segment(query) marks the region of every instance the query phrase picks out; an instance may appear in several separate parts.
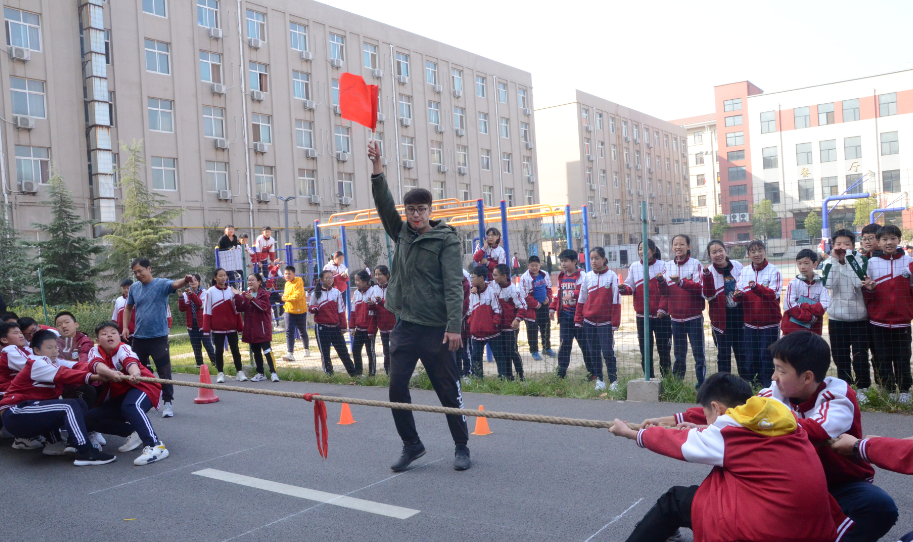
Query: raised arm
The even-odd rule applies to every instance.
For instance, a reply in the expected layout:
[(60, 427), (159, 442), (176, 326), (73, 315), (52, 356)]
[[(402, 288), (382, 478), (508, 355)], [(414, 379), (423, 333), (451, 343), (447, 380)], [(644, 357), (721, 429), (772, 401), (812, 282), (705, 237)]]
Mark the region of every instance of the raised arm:
[(388, 236), (396, 241), (402, 226), (402, 219), (396, 208), (394, 200), (387, 183), (382, 164), (379, 144), (375, 141), (368, 145), (368, 155), (373, 164), (373, 170), (371, 178), (372, 191), (379, 217)]

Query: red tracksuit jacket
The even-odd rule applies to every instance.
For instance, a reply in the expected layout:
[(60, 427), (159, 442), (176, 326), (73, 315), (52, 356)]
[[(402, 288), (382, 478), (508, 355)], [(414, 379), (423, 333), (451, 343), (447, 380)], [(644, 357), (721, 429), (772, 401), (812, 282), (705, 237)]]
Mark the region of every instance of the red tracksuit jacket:
[[(725, 333), (726, 329), (726, 319), (727, 297), (725, 290), (725, 277), (717, 269), (712, 263), (705, 269), (702, 283), (703, 291), (703, 297), (708, 301), (711, 327), (719, 333)], [(728, 260), (732, 265), (731, 276), (737, 285), (743, 268), (742, 264), (737, 261)]]
[[(686, 255), (682, 261), (672, 260), (666, 263), (665, 281), (660, 281), (658, 285), (661, 293), (668, 296), (668, 306), (670, 318), (676, 322), (683, 322), (701, 318), (704, 308), (703, 288), (702, 284), (703, 276), (703, 268), (699, 261)], [(669, 278), (673, 275), (680, 277), (678, 285)]]
[[(824, 286), (821, 280), (817, 278), (811, 282), (804, 278), (797, 277), (789, 282), (783, 304), (783, 314), (781, 324), (781, 331), (784, 336), (792, 332), (803, 330), (809, 330), (820, 336), (823, 330), (823, 317), (830, 303), (829, 292)], [(804, 323), (812, 322), (811, 328), (807, 328), (792, 321), (792, 317)], [(800, 297), (816, 300), (815, 303), (798, 304)]]
[(244, 321), (242, 335), (242, 341), (247, 344), (268, 343), (272, 338), (272, 315), (269, 291), (262, 285), (253, 299), (248, 300), (245, 295), (234, 296), (233, 301), (236, 311), (244, 316)]
[(487, 281), (492, 281), (492, 274), (495, 267), (499, 264), (507, 264), (507, 259), (506, 254), (499, 241), (494, 247), (490, 245), (486, 242), (484, 246), (474, 253), (473, 259), (476, 264), (481, 265), (481, 260), (486, 258), (488, 261), (487, 267), (489, 268)]
[(502, 312), (496, 289), (487, 285), (480, 293), (470, 294), (469, 317), (470, 334), (474, 340), (488, 340), (500, 335), (502, 316)]
[(193, 312), (191, 312), (191, 305), (196, 313), (197, 326), (201, 326), (203, 321), (203, 308), (205, 304), (200, 295), (205, 299), (206, 290), (201, 290), (197, 292), (184, 293), (178, 297), (178, 305), (179, 311), (184, 313), (187, 328), (191, 328), (193, 321)]
[(81, 362), (71, 362), (63, 360), (52, 360), (46, 357), (30, 356), (23, 369), (16, 374), (9, 386), (0, 404), (0, 411), (25, 401), (31, 401), (54, 400), (60, 397), (65, 387), (76, 387), (89, 383), (89, 379), (92, 374), (88, 364)]
[[(308, 311), (313, 314), (315, 323), (323, 326), (338, 327), (344, 331), (347, 329), (346, 306), (343, 294), (335, 286), (329, 290), (323, 289), (318, 300), (315, 295), (316, 289), (311, 294), (308, 304)], [(322, 288), (321, 284), (318, 288)]]
[(511, 283), (503, 287), (492, 281), (488, 286), (489, 289), (493, 289), (498, 297), (498, 301), (501, 307), (501, 330), (508, 331), (512, 330), (511, 324), (516, 318), (525, 319), (527, 315), (528, 309), (525, 301), (519, 288), (515, 284)]
[[(649, 282), (649, 316), (653, 318), (668, 315), (668, 297), (661, 292), (659, 284), (662, 279), (657, 277), (658, 273), (666, 271), (666, 263), (661, 260), (655, 260), (648, 262)], [(639, 261), (631, 264), (624, 282), (627, 288), (621, 295), (633, 295), (635, 312), (637, 317), (644, 317), (643, 280), (643, 263)]]
[[(781, 319), (780, 302), (782, 287), (782, 278), (778, 269), (765, 260), (759, 269), (755, 269), (753, 264), (743, 269), (737, 287), (743, 293), (736, 298), (744, 306), (744, 322), (746, 327), (754, 329), (761, 329), (779, 327)], [(755, 282), (754, 288), (749, 288), (749, 282)]]
[(614, 272), (606, 268), (603, 272), (599, 273), (592, 271), (585, 273), (577, 302), (579, 307), (575, 314), (575, 325), (580, 326), (585, 323), (595, 326), (603, 326), (610, 325), (616, 330), (620, 324), (620, 300), (617, 276)]
[[(115, 371), (129, 376), (129, 365), (137, 364), (141, 376), (151, 378), (155, 376), (150, 370), (141, 364), (129, 345), (121, 343), (114, 352), (109, 353), (98, 346), (93, 347), (89, 354), (89, 365), (94, 373), (96, 365), (100, 363)], [(135, 384), (125, 381), (120, 383), (110, 382), (102, 387), (101, 395), (98, 400), (98, 404), (102, 403), (106, 397), (116, 398), (125, 394), (132, 388), (138, 389), (145, 394), (154, 408), (159, 409), (162, 392), (160, 384), (141, 382)]]
[(381, 295), (380, 289), (377, 285), (368, 287), (363, 293), (356, 288), (352, 297), (352, 312), (351, 316), (352, 320), (351, 324), (359, 331), (365, 331), (370, 335), (375, 335), (378, 328), (377, 321), (376, 304), (369, 303)]
[(221, 288), (212, 285), (206, 292), (202, 329), (203, 333), (232, 333), (244, 330), (240, 313), (236, 310), (233, 299), (234, 295), (231, 289), (227, 287)]
[(396, 316), (385, 308), (385, 298), (388, 284), (382, 285), (384, 286), (378, 285), (376, 293), (378, 298), (375, 305), (376, 321), (378, 330), (382, 333), (390, 332), (393, 328), (396, 322)]
[(550, 306), (550, 311), (556, 311), (573, 316), (575, 315), (578, 300), (583, 280), (583, 274), (579, 269), (570, 275), (566, 275), (563, 271), (559, 273), (558, 280), (558, 293), (553, 299)]
[(877, 326), (891, 328), (910, 327), (913, 316), (913, 292), (911, 292), (911, 272), (913, 272), (913, 259), (898, 251), (893, 255), (881, 255), (869, 260), (867, 269), (869, 277), (876, 283), (876, 289), (871, 293), (867, 288), (863, 288), (863, 294), (868, 312), (870, 323)]
[(32, 355), (32, 351), (29, 346), (20, 347), (13, 345), (9, 345), (0, 350), (0, 394), (6, 392), (15, 376), (24, 368), (28, 360), (28, 357)]
[(859, 454), (866, 461), (887, 470), (904, 474), (913, 474), (913, 440), (880, 437), (859, 440)]

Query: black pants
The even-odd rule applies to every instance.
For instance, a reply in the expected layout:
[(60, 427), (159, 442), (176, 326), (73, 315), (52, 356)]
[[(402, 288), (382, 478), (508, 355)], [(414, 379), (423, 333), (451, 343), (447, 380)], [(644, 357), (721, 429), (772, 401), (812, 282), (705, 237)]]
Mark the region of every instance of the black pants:
[(390, 359), (390, 332), (380, 331), (384, 361), (383, 359), (383, 365), (385, 372), (385, 374), (389, 375)]
[(330, 357), (330, 348), (334, 347), (346, 370), (350, 376), (356, 376), (356, 370), (348, 351), (346, 343), (341, 330), (338, 326), (329, 326), (316, 324), (316, 336), (322, 359), (324, 369), (326, 374), (333, 374), (333, 369)]
[(84, 401), (80, 399), (63, 399), (60, 400), (24, 401), (3, 411), (2, 417), (3, 427), (15, 437), (32, 439), (41, 436), (46, 436), (52, 442), (56, 442), (59, 429), (65, 427), (68, 432), (68, 444), (75, 447), (81, 452), (87, 451), (90, 444), (84, 417), (88, 409)]
[(898, 517), (898, 510), (896, 504), (889, 494), (879, 487), (869, 482), (859, 481), (829, 487), (829, 491), (839, 505), (844, 514), (856, 523), (841, 540), (847, 542), (877, 542), (889, 531), (896, 522)]
[[(671, 374), (671, 356), (670, 354), (672, 345), (671, 328), (671, 321), (668, 317), (662, 318), (654, 317), (650, 317), (651, 352), (655, 344), (656, 350), (658, 354), (661, 373), (664, 377)], [(644, 328), (644, 322), (642, 317), (637, 317), (636, 320), (639, 346), (642, 359), (641, 367), (645, 367)], [(650, 366), (650, 378), (655, 377), (655, 363)]]
[(355, 374), (359, 375), (363, 375), (362, 353), (362, 349), (365, 348), (368, 361), (369, 376), (374, 376), (376, 372), (375, 339), (376, 335), (369, 335), (367, 331), (357, 330), (354, 335), (352, 350), (352, 355), (354, 363)]
[(535, 311), (535, 316), (532, 321), (526, 320), (527, 337), (530, 351), (530, 353), (539, 353), (539, 347), (538, 340), (541, 333), (542, 345), (542, 350), (551, 350), (550, 339), (550, 325), (549, 306), (546, 304), (541, 304)]
[(513, 374), (511, 364), (511, 359), (503, 353), (502, 346), (501, 333), (497, 336), (487, 340), (470, 339), (471, 361), (471, 376), (479, 378), (484, 378), (483, 361), (485, 354), (485, 348), (487, 344), (490, 347), (496, 364), (498, 376), (502, 378), (513, 379)]
[(61, 397), (64, 399), (82, 399), (86, 404), (88, 409), (91, 409), (95, 407), (97, 403), (98, 393), (100, 388), (90, 384), (86, 384), (73, 388), (68, 388), (64, 390)]
[(692, 528), (691, 512), (693, 500), (699, 486), (674, 486), (659, 498), (656, 503), (636, 526), (631, 535), (627, 538), (627, 542), (664, 542), (675, 533), (681, 527)]
[(211, 363), (212, 363), (215, 357), (214, 347), (210, 336), (204, 335), (198, 326), (188, 328), (188, 333), (197, 366), (203, 365), (204, 361), (202, 354), (203, 347), (206, 351)]
[(282, 293), (275, 291), (270, 293), (270, 301), (273, 313), (274, 318), (272, 319), (277, 320), (283, 316), (284, 312), (284, 304), (281, 299)]
[(461, 339), (463, 342), (462, 346), (457, 352), (457, 357), (458, 369), (461, 377), (468, 376), (472, 373), (471, 358), (471, 343), (472, 341), (469, 326), (468, 318), (463, 318), (461, 326)]
[(220, 373), (224, 372), (224, 345), (227, 340), (232, 355), (235, 367), (237, 371), (242, 371), (242, 365), (241, 356), (239, 348), (239, 339), (237, 331), (229, 333), (214, 333), (212, 334), (215, 345), (215, 360), (217, 371)]
[(580, 328), (576, 327), (574, 321), (574, 315), (560, 310), (558, 316), (560, 335), (560, 345), (558, 355), (558, 363), (557, 376), (564, 379), (570, 362), (570, 357), (574, 340), (576, 339), (579, 348), (585, 357), (586, 350), (585, 339)]
[(597, 326), (584, 322), (581, 329), (585, 337), (585, 344), (586, 348), (585, 359), (589, 373), (599, 380), (603, 380), (603, 372), (602, 367), (604, 359), (607, 371), (606, 380), (614, 383), (617, 379), (617, 364), (614, 349), (614, 332), (611, 324), (601, 326)]
[(889, 391), (894, 391), (896, 387), (901, 392), (909, 392), (913, 379), (911, 375), (911, 327), (895, 328), (888, 328), (872, 325), (873, 346), (877, 353), (875, 366), (876, 378), (880, 377), (880, 385)]
[(868, 354), (868, 337), (870, 324), (866, 321), (841, 321), (829, 319), (829, 335), (833, 359), (837, 369), (838, 377), (850, 384), (854, 384), (859, 388), (867, 388), (871, 386), (870, 368)]
[[(168, 335), (152, 338), (141, 338), (133, 337), (132, 348), (141, 364), (151, 370), (150, 359), (154, 365), (158, 378), (170, 380), (172, 377), (170, 358), (170, 351)], [(173, 402), (173, 385), (169, 384), (162, 384), (163, 402)]]
[[(398, 320), (391, 334), (391, 362), (389, 396), (391, 402), (411, 403), (409, 383), (418, 361), (421, 361), (443, 407), (462, 408), (463, 404), (456, 362), (455, 352), (449, 351), (448, 345), (443, 343), (445, 328), (430, 327)], [(405, 444), (414, 444), (420, 440), (415, 425), (414, 417), (411, 411), (393, 409), (392, 413), (398, 433)], [(455, 444), (468, 444), (468, 428), (465, 416), (447, 415), (447, 421)]]
[(250, 343), (249, 345), (253, 354), (257, 373), (263, 375), (264, 371), (263, 357), (265, 356), (269, 368), (272, 374), (276, 372), (271, 349), (271, 344), (268, 340), (267, 342), (257, 343)]
[(712, 329), (712, 335), (717, 351), (717, 362), (718, 372), (732, 372), (732, 357), (735, 358), (738, 373), (744, 376), (742, 372), (745, 367), (745, 354), (743, 348), (743, 335), (744, 323), (743, 310), (741, 306), (726, 308), (726, 320), (724, 334)]
[(294, 350), (295, 338), (295, 330), (297, 329), (302, 340), (305, 350), (309, 350), (309, 337), (307, 331), (307, 313), (295, 314), (286, 312), (285, 315), (287, 348), (288, 353), (292, 354)]
[(155, 446), (159, 440), (146, 413), (153, 407), (146, 394), (136, 388), (131, 387), (126, 394), (114, 398), (110, 398), (100, 405), (88, 411), (85, 415), (85, 421), (87, 430), (106, 434), (128, 438), (135, 430), (145, 446)]
[[(502, 330), (500, 336), (494, 341), (498, 343), (497, 348), (497, 352), (498, 350), (509, 373), (511, 369), (511, 365), (515, 369), (517, 377), (521, 380), (524, 380), (523, 362), (518, 349), (518, 336), (519, 330), (509, 329), (507, 330)], [(513, 379), (512, 372), (509, 377)]]

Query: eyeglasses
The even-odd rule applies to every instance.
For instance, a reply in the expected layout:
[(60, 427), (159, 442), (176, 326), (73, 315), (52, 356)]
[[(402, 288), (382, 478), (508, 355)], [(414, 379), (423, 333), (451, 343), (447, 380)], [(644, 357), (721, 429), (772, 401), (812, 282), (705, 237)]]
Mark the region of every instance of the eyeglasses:
[(862, 241), (874, 241), (876, 240), (876, 236), (872, 235), (866, 235), (861, 237)]
[(405, 210), (406, 215), (420, 214), (424, 214), (429, 212), (430, 208), (426, 206), (415, 207), (407, 206)]

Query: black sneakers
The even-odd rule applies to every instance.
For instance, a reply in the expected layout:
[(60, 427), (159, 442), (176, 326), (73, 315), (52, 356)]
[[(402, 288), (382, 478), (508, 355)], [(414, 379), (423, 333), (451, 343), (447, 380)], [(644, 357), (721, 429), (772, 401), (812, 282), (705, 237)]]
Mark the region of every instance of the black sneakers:
[(454, 470), (463, 471), (469, 469), (471, 465), (470, 453), (467, 445), (463, 444), (457, 444), (455, 450)]
[(420, 441), (414, 444), (404, 444), (402, 454), (398, 461), (391, 466), (391, 470), (395, 472), (401, 472), (407, 469), (411, 463), (425, 455), (426, 450), (423, 444)]
[(79, 466), (102, 465), (116, 461), (116, 456), (100, 451), (90, 445), (86, 452), (77, 452), (76, 457), (74, 461), (74, 465)]

